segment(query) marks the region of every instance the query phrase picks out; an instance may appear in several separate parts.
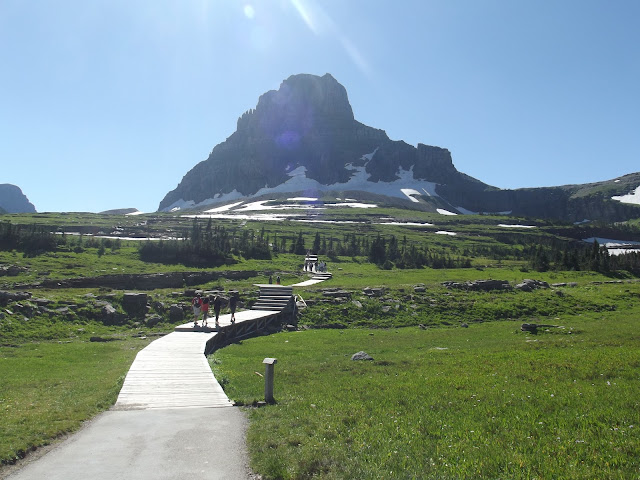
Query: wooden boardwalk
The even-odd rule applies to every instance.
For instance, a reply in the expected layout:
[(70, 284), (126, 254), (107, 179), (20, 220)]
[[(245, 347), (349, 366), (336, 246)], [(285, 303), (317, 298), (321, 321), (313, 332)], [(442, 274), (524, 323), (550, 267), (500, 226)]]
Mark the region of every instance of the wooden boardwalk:
[[(136, 410), (214, 407), (229, 407), (233, 405), (215, 378), (204, 354), (208, 341), (217, 335), (214, 318), (209, 318), (207, 327), (199, 326), (195, 328), (192, 321), (176, 327), (175, 331), (153, 342), (138, 353), (127, 375), (113, 410)], [(277, 312), (266, 310), (245, 310), (236, 313), (236, 325), (245, 322), (252, 322), (272, 316)], [(219, 321), (222, 328), (230, 326), (230, 314), (220, 315)], [(322, 282), (322, 279), (311, 279), (292, 286), (304, 286)]]
[(215, 334), (202, 332), (174, 332), (153, 342), (138, 353), (126, 377), (114, 409), (188, 408), (199, 407), (228, 407), (232, 404), (215, 378), (203, 353), (207, 341)]

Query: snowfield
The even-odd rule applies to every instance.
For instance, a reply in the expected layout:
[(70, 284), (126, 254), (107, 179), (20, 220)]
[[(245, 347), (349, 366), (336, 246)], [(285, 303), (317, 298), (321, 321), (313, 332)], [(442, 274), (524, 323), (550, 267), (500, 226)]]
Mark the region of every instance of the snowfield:
[[(257, 197), (271, 193), (287, 193), (313, 191), (352, 190), (356, 191), (360, 190), (397, 198), (409, 199), (414, 202), (419, 202), (413, 195), (423, 195), (437, 197), (436, 189), (437, 183), (414, 179), (413, 174), (413, 165), (409, 170), (399, 169), (396, 173), (397, 179), (390, 182), (373, 182), (369, 180), (370, 176), (366, 171), (366, 166), (355, 166), (350, 163), (344, 166), (352, 173), (347, 182), (324, 185), (308, 177), (306, 167), (300, 166), (288, 172), (289, 179), (280, 185), (273, 187), (265, 186), (252, 195), (246, 196), (235, 190), (225, 194), (216, 194), (213, 198), (207, 199), (197, 204), (191, 200), (180, 199), (161, 211), (175, 212), (187, 208), (200, 207), (217, 203), (224, 203), (248, 197)], [(360, 157), (368, 162), (376, 153), (377, 149)], [(314, 201), (306, 197), (299, 197), (295, 200), (308, 201)]]
[(612, 196), (611, 199), (625, 203), (640, 205), (640, 185), (634, 190), (628, 194), (620, 196)]

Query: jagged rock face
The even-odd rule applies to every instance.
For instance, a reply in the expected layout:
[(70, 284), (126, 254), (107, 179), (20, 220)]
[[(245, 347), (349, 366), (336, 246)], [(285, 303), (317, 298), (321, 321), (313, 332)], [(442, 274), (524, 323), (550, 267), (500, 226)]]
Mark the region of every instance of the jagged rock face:
[(347, 184), (360, 167), (368, 177), (368, 188), (375, 193), (377, 182), (396, 182), (400, 170), (413, 171), (413, 178), (437, 182), (441, 182), (458, 175), (448, 150), (424, 145), (417, 148), (400, 141), (391, 141), (384, 131), (367, 126), (355, 120), (345, 88), (328, 74), (321, 77), (310, 75), (294, 75), (283, 82), (277, 91), (269, 91), (261, 96), (255, 109), (248, 111), (239, 118), (236, 131), (224, 142), (216, 146), (207, 160), (196, 165), (183, 179), (176, 189), (168, 194), (160, 205), (160, 210), (168, 210), (176, 203), (189, 202), (193, 205), (207, 201), (212, 202), (235, 190), (242, 196), (252, 196), (261, 189), (279, 187), (290, 179), (293, 171), (304, 166), (304, 178), (318, 183), (316, 187)]
[(34, 205), (30, 203), (27, 197), (23, 193), (19, 187), (11, 184), (0, 184), (0, 210), (4, 210), (8, 213), (35, 213), (36, 211)]

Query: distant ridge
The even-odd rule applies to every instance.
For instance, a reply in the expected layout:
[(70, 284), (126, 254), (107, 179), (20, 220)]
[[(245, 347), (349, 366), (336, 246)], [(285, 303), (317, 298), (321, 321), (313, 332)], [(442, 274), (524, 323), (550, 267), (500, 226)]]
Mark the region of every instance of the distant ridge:
[(4, 210), (7, 213), (36, 213), (36, 210), (33, 204), (29, 202), (28, 198), (25, 196), (20, 188), (12, 184), (0, 184), (0, 209)]
[(488, 185), (457, 170), (448, 149), (420, 144), (415, 147), (404, 142), (390, 140), (383, 130), (367, 126), (355, 120), (345, 88), (329, 74), (322, 76), (299, 74), (284, 80), (278, 90), (269, 91), (259, 97), (257, 106), (239, 117), (236, 131), (223, 142), (214, 147), (208, 159), (195, 165), (160, 203), (159, 210), (204, 209), (212, 205), (253, 198), (265, 198), (286, 193), (312, 195), (324, 193), (357, 192), (389, 198), (393, 204), (401, 203), (411, 208), (435, 212), (442, 208), (452, 213), (508, 213), (513, 215), (560, 219), (574, 222), (588, 220), (620, 221), (640, 217), (640, 206), (632, 193), (640, 187), (640, 172), (606, 181), (582, 185), (504, 190)]
[(107, 210), (102, 212), (98, 212), (101, 214), (118, 215), (124, 215), (140, 213), (138, 209), (136, 208), (122, 208), (120, 209), (115, 209)]

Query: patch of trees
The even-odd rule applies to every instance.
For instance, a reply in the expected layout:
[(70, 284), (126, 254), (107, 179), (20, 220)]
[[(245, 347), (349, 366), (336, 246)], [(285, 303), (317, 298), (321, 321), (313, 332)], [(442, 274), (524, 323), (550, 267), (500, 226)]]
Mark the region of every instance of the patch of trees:
[(210, 218), (206, 225), (195, 218), (191, 228), (184, 231), (181, 239), (172, 240), (148, 241), (143, 243), (139, 248), (140, 257), (144, 261), (172, 264), (180, 263), (189, 266), (210, 267), (233, 263), (233, 254), (249, 259), (272, 259), (267, 235), (265, 238), (264, 229), (257, 235), (255, 231), (244, 230), (238, 235), (236, 230), (231, 230), (219, 225), (214, 226)]
[(459, 257), (453, 257), (441, 250), (436, 250), (426, 245), (422, 244), (418, 245), (414, 243), (408, 244), (406, 237), (405, 235), (400, 243), (395, 236), (391, 235), (388, 239), (379, 235), (371, 241), (368, 255), (369, 261), (385, 269), (390, 269), (394, 266), (401, 269), (410, 268), (419, 268), (428, 267), (436, 269), (449, 268), (467, 268), (471, 267), (471, 262), (469, 258)]
[(39, 254), (51, 251), (55, 251), (58, 245), (58, 239), (50, 232), (48, 228), (34, 224), (32, 225), (14, 225), (10, 222), (0, 222), (0, 250), (8, 251), (15, 250), (21, 252), (26, 256), (35, 256)]
[(594, 271), (607, 274), (619, 271), (627, 271), (635, 275), (640, 275), (640, 254), (635, 252), (619, 255), (609, 255), (607, 248), (602, 246), (596, 240), (591, 244), (569, 243), (560, 246), (555, 242), (545, 245), (529, 246), (529, 261), (531, 268), (540, 271), (557, 270)]

